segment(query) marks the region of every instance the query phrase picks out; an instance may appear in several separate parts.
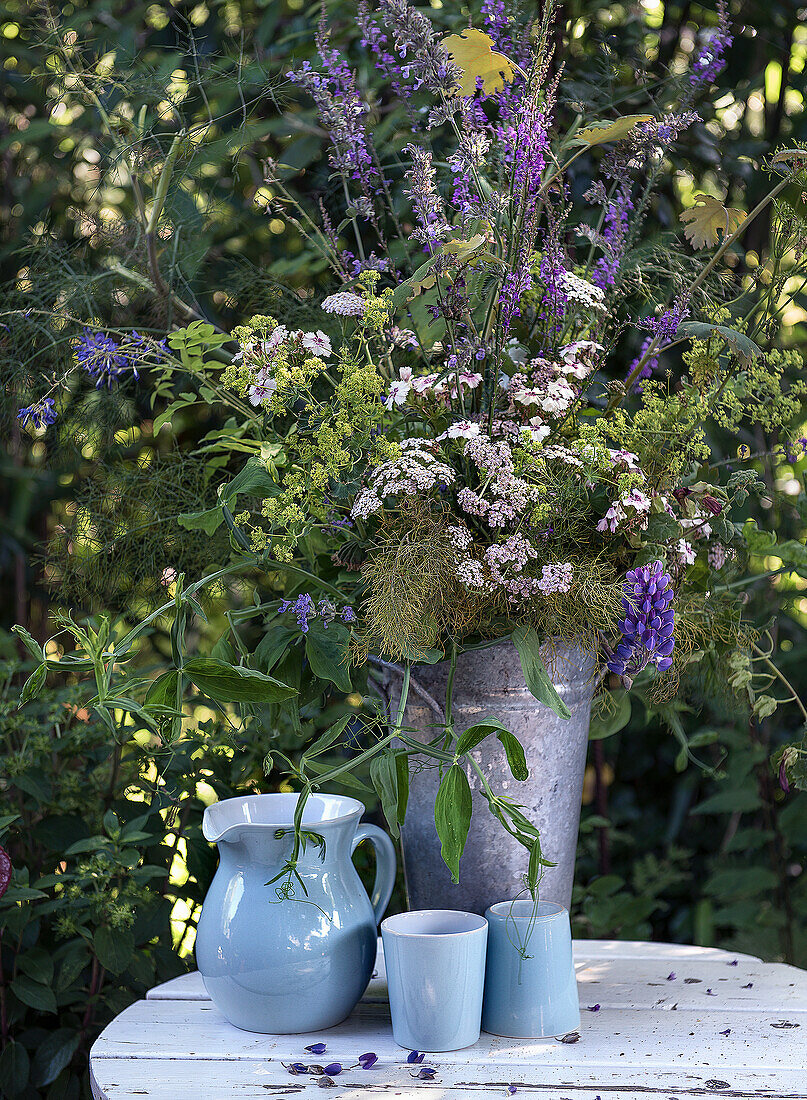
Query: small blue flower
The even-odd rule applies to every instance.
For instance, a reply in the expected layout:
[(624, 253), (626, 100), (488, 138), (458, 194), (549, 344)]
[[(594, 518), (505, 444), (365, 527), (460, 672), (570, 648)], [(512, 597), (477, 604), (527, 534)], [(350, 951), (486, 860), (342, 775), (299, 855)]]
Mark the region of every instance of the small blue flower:
[(418, 1063), (422, 1063), (424, 1058), (424, 1054), (416, 1050), (412, 1050), (407, 1057), (407, 1063), (412, 1064)]
[(358, 1056), (358, 1061), (362, 1069), (370, 1069), (378, 1060), (377, 1055), (371, 1051)]
[(324, 1071), (326, 1075), (332, 1077), (341, 1074), (343, 1066), (339, 1063), (332, 1063), (324, 1067)]
[(307, 1052), (319, 1055), (325, 1052), (326, 1048), (326, 1044), (322, 1043), (316, 1043), (306, 1047), (305, 1049)]
[(27, 428), (31, 426), (38, 430), (55, 423), (58, 417), (53, 398), (44, 398), (29, 407), (21, 408), (17, 414), (17, 418), (21, 423), (22, 427)]

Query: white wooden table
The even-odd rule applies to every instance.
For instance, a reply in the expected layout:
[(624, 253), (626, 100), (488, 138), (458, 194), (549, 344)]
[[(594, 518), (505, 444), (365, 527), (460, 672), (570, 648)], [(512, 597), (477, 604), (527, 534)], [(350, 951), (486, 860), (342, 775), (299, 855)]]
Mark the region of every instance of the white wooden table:
[[(323, 1096), (314, 1077), (290, 1075), (283, 1063), (355, 1064), (360, 1053), (375, 1052), (379, 1062), (371, 1069), (344, 1069), (329, 1095), (356, 1100), (362, 1095), (467, 1098), (483, 1092), (505, 1097), (512, 1093), (563, 1100), (685, 1100), (708, 1095), (773, 1100), (807, 1100), (807, 971), (780, 964), (766, 964), (751, 956), (684, 945), (614, 941), (576, 941), (575, 956), (582, 1020), (578, 1041), (508, 1039), (483, 1034), (478, 1044), (463, 1051), (426, 1055), (423, 1063), (437, 1070), (433, 1081), (412, 1078), (421, 1067), (406, 1064), (406, 1053), (391, 1038), (382, 952), (366, 994), (350, 1019), (332, 1030), (305, 1035), (261, 1036), (230, 1026), (210, 1002), (198, 973), (190, 973), (160, 986), (119, 1015), (101, 1035), (91, 1050), (91, 1079), (95, 1100), (145, 1096), (161, 1100), (251, 1100), (300, 1094), (302, 1100)], [(306, 1045), (325, 1041), (327, 1052), (317, 1056), (305, 1053)]]

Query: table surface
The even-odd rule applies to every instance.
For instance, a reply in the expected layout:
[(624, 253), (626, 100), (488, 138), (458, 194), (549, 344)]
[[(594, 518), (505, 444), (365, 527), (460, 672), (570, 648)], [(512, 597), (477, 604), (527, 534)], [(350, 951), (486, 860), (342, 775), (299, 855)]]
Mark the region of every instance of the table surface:
[[(266, 1036), (242, 1031), (228, 1024), (212, 1004), (197, 973), (186, 974), (150, 991), (146, 999), (131, 1005), (107, 1027), (91, 1049), (91, 1078), (95, 1100), (145, 1096), (163, 1100), (251, 1100), (300, 1094), (303, 1100), (322, 1095), (314, 1077), (292, 1076), (283, 1065), (294, 1061), (344, 1064), (331, 1095), (355, 1099), (362, 1093), (398, 1097), (426, 1093), (422, 1100), (436, 1100), (445, 1095), (467, 1099), (481, 1092), (507, 1097), (513, 1085), (519, 1093), (562, 1100), (682, 1100), (708, 1095), (773, 1100), (807, 1100), (807, 971), (780, 964), (767, 964), (752, 956), (684, 945), (614, 941), (576, 941), (574, 946), (582, 1022), (577, 1041), (511, 1039), (483, 1034), (478, 1044), (462, 1051), (425, 1055), (424, 1063), (437, 1071), (432, 1081), (413, 1078), (420, 1067), (406, 1064), (406, 1054), (391, 1037), (382, 951), (366, 994), (349, 1019), (331, 1030), (304, 1035)], [(350, 1068), (361, 1053), (373, 1051), (379, 1058), (373, 1069)], [(314, 1057), (303, 1049), (313, 1042), (326, 1042), (327, 1053)]]

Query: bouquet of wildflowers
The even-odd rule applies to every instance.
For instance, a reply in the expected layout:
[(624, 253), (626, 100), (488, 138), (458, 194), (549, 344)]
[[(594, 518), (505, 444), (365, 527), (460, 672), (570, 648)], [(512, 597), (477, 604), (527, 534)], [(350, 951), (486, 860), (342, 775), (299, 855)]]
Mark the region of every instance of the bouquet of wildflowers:
[[(346, 692), (352, 687), (348, 667), (394, 666), (405, 680), (397, 716), (371, 715), (373, 742), (346, 763), (324, 768), (320, 755), (346, 735), (344, 718), (288, 769), (304, 795), (367, 762), (394, 831), (404, 811), (408, 755), (425, 753), (447, 769), (436, 821), (454, 871), (467, 827), (462, 791), (445, 814), (460, 760), (495, 724), (456, 740), (447, 698), (445, 728), (430, 747), (408, 738), (403, 714), (414, 663), (456, 658), (458, 651), (512, 636), (534, 695), (564, 713), (538, 654), (544, 640), (561, 640), (598, 655), (604, 686), (631, 688), (638, 679), (660, 697), (672, 695), (694, 665), (724, 677), (763, 718), (786, 699), (807, 712), (773, 662), (764, 637), (743, 620), (743, 581), (749, 562), (774, 553), (782, 571), (807, 576), (807, 550), (736, 518), (749, 494), (765, 487), (758, 477), (759, 440), (783, 439), (781, 455), (797, 458), (807, 447), (795, 429), (806, 391), (800, 355), (775, 345), (776, 324), (807, 246), (802, 208), (807, 152), (782, 149), (766, 161), (770, 191), (749, 214), (702, 194), (681, 215), (681, 234), (654, 235), (654, 188), (668, 167), (667, 151), (697, 118), (697, 100), (719, 70), (732, 38), (725, 10), (664, 102), (647, 113), (576, 121), (561, 133), (556, 123), (563, 60), (552, 55), (552, 3), (537, 26), (522, 21), (499, 0), (485, 0), (474, 26), (444, 38), (409, 0), (380, 0), (375, 10), (358, 0), (358, 29), (382, 82), (369, 102), (323, 21), (318, 33), (319, 67), (305, 64), (286, 75), (302, 96), (313, 99), (328, 140), (336, 199), (304, 207), (292, 200), (281, 165), (269, 164), (265, 191), (272, 216), (284, 218), (326, 259), (334, 281), (313, 324), (301, 330), (280, 316), (257, 315), (225, 335), (197, 321), (150, 349), (168, 379), (182, 369), (233, 409), (232, 428), (207, 449), (251, 451), (246, 467), (221, 491), (218, 508), (181, 518), (189, 529), (228, 527), (244, 567), (258, 563), (284, 579), (284, 598), (257, 604), (270, 618), (256, 658), (232, 651), (238, 674), (281, 675), (288, 653), (304, 646), (310, 677)], [(735, 278), (728, 263), (747, 225), (765, 211), (774, 219), (773, 253), (763, 267)], [(530, 852), (530, 886), (540, 877), (540, 840), (513, 800), (490, 793), (490, 808)], [(807, 779), (805, 743), (789, 746), (781, 756), (782, 781)], [(98, 336), (84, 345), (84, 355), (111, 354), (98, 380), (115, 377), (116, 354), (132, 356), (134, 336), (116, 353)], [(730, 465), (712, 458), (715, 438), (734, 438), (738, 457)], [(382, 148), (373, 139), (380, 105), (396, 120)], [(33, 425), (56, 415), (46, 399), (20, 414)], [(582, 157), (594, 173), (582, 196), (572, 193)]]

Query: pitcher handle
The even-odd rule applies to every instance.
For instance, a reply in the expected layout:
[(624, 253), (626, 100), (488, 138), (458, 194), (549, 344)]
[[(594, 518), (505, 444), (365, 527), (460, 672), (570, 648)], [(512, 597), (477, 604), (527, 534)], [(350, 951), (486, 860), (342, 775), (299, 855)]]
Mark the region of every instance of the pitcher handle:
[(376, 924), (380, 922), (388, 904), (394, 887), (396, 876), (396, 856), (394, 846), (389, 836), (381, 829), (369, 823), (359, 823), (353, 842), (351, 854), (362, 840), (367, 840), (374, 846), (376, 859), (376, 870), (372, 894), (370, 899), (374, 912)]

